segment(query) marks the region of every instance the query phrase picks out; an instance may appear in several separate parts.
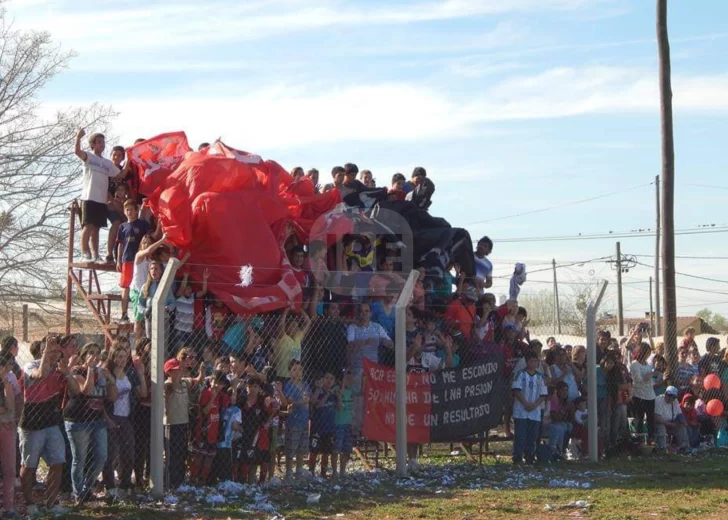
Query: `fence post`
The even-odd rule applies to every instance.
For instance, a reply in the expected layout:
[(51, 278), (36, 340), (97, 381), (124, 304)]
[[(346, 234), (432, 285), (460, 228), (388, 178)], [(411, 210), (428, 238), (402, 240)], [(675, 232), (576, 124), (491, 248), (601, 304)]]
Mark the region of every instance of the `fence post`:
[(151, 303), (152, 314), (151, 347), (151, 378), (152, 382), (151, 395), (151, 414), (150, 464), (151, 492), (152, 496), (156, 498), (162, 497), (164, 493), (164, 427), (163, 423), (164, 411), (164, 370), (166, 337), (166, 318), (165, 303), (180, 264), (177, 259), (172, 258), (168, 262)]
[(29, 316), (28, 304), (22, 304), (22, 340), (27, 343), (28, 340)]
[(395, 361), (396, 383), (395, 391), (396, 399), (396, 474), (401, 477), (407, 477), (407, 398), (406, 384), (407, 378), (406, 367), (407, 363), (406, 352), (406, 309), (410, 301), (419, 272), (416, 270), (412, 270), (395, 306)]
[(605, 292), (608, 282), (603, 280), (595, 301), (589, 301), (587, 305), (586, 316), (587, 371), (588, 401), (588, 444), (590, 461), (597, 462), (599, 457), (598, 446), (598, 412), (597, 389), (597, 376), (596, 371), (597, 363), (596, 340), (596, 317), (598, 309)]

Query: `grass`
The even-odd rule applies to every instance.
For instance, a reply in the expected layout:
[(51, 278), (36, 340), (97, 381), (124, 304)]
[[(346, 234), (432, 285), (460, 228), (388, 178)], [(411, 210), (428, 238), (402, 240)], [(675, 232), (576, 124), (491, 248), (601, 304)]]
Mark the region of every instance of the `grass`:
[[(332, 484), (314, 482), (304, 487), (280, 488), (265, 491), (277, 514), (244, 512), (253, 500), (249, 496), (214, 507), (196, 500), (193, 496), (180, 496), (180, 502), (174, 509), (161, 503), (139, 506), (99, 507), (66, 517), (70, 519), (94, 518), (154, 520), (191, 519), (235, 519), (268, 520), (272, 518), (299, 519), (322, 519), (383, 520), (407, 518), (429, 520), (528, 519), (584, 518), (605, 520), (630, 519), (728, 519), (728, 452), (717, 450), (697, 456), (669, 456), (613, 459), (596, 465), (584, 463), (567, 463), (545, 468), (514, 468), (511, 464), (495, 462), (492, 457), (481, 467), (443, 453), (424, 458), (424, 470), (410, 480), (399, 481), (388, 471), (375, 474), (360, 473), (335, 489)], [(320, 503), (311, 505), (306, 502), (309, 495), (321, 493)], [(555, 484), (585, 486), (589, 488), (554, 487)], [(568, 506), (577, 501), (586, 502), (586, 507)]]

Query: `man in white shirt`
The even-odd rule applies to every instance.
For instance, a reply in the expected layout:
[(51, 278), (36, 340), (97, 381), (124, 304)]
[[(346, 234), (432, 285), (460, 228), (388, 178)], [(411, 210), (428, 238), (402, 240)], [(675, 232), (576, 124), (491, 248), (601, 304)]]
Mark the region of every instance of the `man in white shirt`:
[(673, 435), (680, 449), (684, 451), (689, 449), (687, 430), (686, 422), (677, 399), (678, 395), (678, 389), (673, 386), (668, 386), (664, 395), (656, 398), (655, 403), (655, 435), (658, 448), (664, 450), (667, 446), (667, 434)]
[(361, 373), (363, 370), (363, 360), (366, 359), (376, 363), (378, 360), (378, 351), (380, 344), (385, 347), (389, 348), (393, 348), (393, 343), (384, 329), (380, 324), (371, 321), (371, 308), (369, 303), (360, 303), (359, 308), (357, 322), (348, 326), (347, 330), (348, 352), (349, 367), (353, 373)]
[(511, 387), (514, 395), (513, 408), (513, 416), (515, 427), (513, 446), (513, 464), (522, 464), (524, 453), (526, 462), (530, 464), (534, 462), (536, 451), (536, 445), (541, 428), (541, 416), (542, 406), (549, 395), (543, 375), (537, 371), (539, 363), (538, 356), (531, 350), (525, 355), (526, 369), (516, 373)]
[(493, 246), (493, 242), (489, 237), (485, 236), (478, 241), (474, 257), (475, 263), (475, 271), (477, 284), (481, 295), (484, 293), (485, 289), (492, 287), (493, 281), (492, 277), (493, 267), (491, 261), (486, 257), (492, 252)]
[(371, 308), (369, 303), (361, 303), (358, 309), (357, 322), (348, 326), (347, 331), (347, 363), (352, 375), (352, 388), (354, 403), (354, 414), (352, 426), (352, 430), (356, 436), (361, 430), (363, 417), (362, 380), (364, 359), (374, 362), (378, 362), (378, 350), (380, 345), (389, 348), (393, 348), (393, 343), (381, 325), (371, 321)]
[(81, 248), (84, 261), (92, 261), (96, 263), (104, 263), (99, 253), (99, 228), (106, 228), (107, 218), (107, 206), (109, 178), (121, 177), (121, 173), (118, 167), (110, 160), (102, 157), (105, 146), (105, 139), (103, 134), (97, 133), (91, 135), (88, 141), (92, 153), (87, 153), (81, 149), (81, 139), (86, 135), (84, 129), (79, 129), (76, 136), (75, 145), (75, 154), (83, 163), (83, 187), (81, 197), (81, 213), (82, 221)]

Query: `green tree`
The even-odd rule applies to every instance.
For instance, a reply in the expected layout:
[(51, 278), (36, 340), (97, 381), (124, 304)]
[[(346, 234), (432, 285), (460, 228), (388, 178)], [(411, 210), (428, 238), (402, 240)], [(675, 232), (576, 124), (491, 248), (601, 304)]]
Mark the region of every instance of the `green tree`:
[(697, 312), (696, 311), (696, 315), (713, 328), (718, 331), (724, 331), (728, 330), (728, 323), (725, 317), (720, 314), (714, 312), (707, 308), (704, 308)]
[[(598, 284), (590, 282), (569, 284), (567, 291), (561, 293), (559, 302), (562, 334), (569, 335), (583, 336), (586, 332), (586, 309), (589, 301), (597, 297)], [(553, 291), (549, 289), (542, 289), (536, 292), (522, 293), (519, 297), (519, 304), (527, 309), (531, 331), (536, 334), (552, 334), (556, 332), (555, 300)], [(600, 309), (601, 313), (610, 312), (611, 308), (607, 302), (603, 302)]]

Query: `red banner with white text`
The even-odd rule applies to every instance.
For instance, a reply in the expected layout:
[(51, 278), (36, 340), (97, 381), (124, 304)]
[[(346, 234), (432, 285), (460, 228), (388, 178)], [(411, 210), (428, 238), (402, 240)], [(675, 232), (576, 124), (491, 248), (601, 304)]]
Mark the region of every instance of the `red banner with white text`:
[[(393, 368), (373, 363), (364, 359), (365, 378), (364, 391), (365, 412), (363, 426), (363, 434), (366, 439), (371, 440), (394, 443), (396, 439), (396, 426), (395, 415), (396, 411), (395, 396), (395, 372)], [(408, 443), (424, 444), (429, 442), (430, 438), (431, 401), (430, 373), (407, 373), (407, 408), (408, 430), (407, 435)]]

